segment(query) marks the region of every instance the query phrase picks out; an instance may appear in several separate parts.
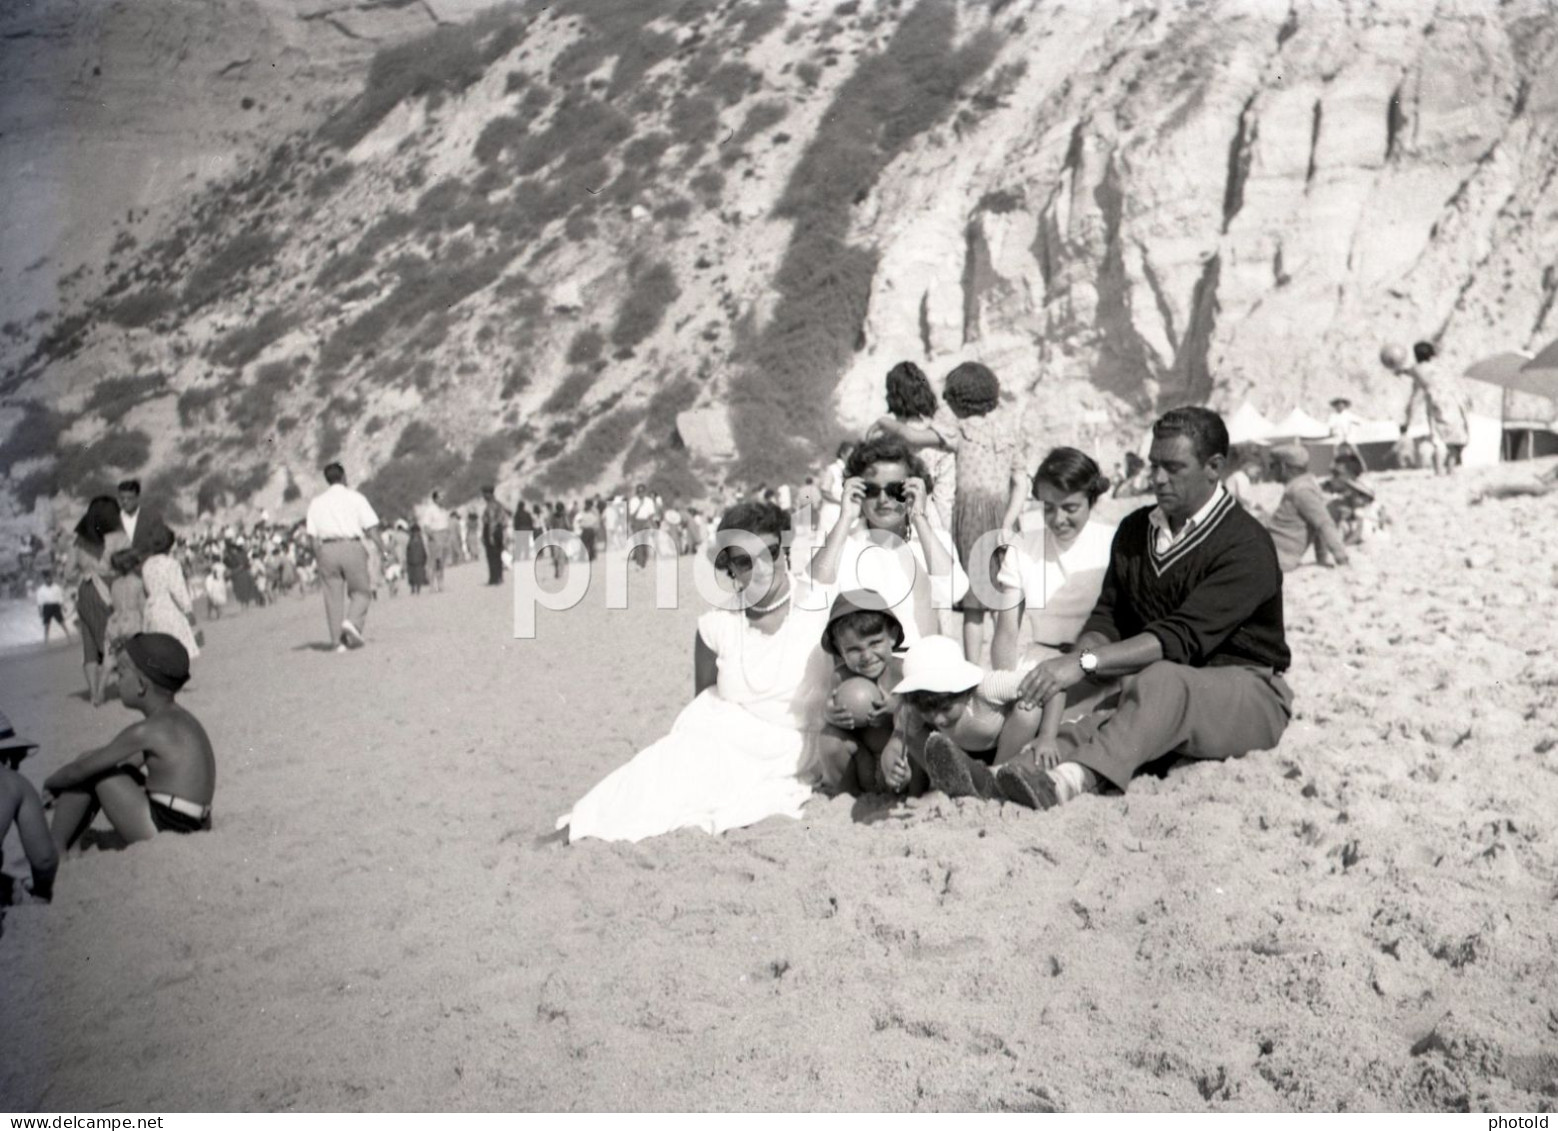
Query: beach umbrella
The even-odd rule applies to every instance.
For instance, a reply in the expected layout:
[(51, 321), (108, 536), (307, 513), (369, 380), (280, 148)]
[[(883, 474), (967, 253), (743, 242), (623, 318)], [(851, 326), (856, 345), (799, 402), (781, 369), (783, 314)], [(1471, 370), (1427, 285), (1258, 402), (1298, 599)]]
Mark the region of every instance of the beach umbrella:
[(1547, 391), (1540, 395), (1558, 397), (1558, 340), (1555, 340), (1522, 367), (1521, 373), (1544, 381)]
[(1520, 371), (1523, 366), (1532, 359), (1529, 354), (1511, 351), (1505, 351), (1482, 359), (1467, 367), (1463, 374), (1467, 378), (1505, 387), (1509, 378)]
[[(1509, 429), (1529, 432), (1533, 425), (1526, 417), (1547, 419), (1545, 414), (1527, 411), (1532, 407), (1529, 402), (1517, 404), (1512, 413), (1510, 393), (1547, 398), (1558, 401), (1558, 342), (1553, 342), (1534, 358), (1524, 353), (1508, 351), (1480, 360), (1463, 372), (1466, 377), (1498, 386), (1502, 389), (1499, 425), (1500, 436), (1504, 436)], [(1527, 449), (1534, 441), (1532, 435), (1526, 435)], [(1515, 447), (1521, 446), (1517, 437)]]
[(1463, 372), (1466, 377), (1498, 386), (1505, 389), (1550, 398), (1558, 398), (1558, 342), (1554, 342), (1533, 358), (1526, 354), (1514, 352), (1501, 353), (1481, 360)]

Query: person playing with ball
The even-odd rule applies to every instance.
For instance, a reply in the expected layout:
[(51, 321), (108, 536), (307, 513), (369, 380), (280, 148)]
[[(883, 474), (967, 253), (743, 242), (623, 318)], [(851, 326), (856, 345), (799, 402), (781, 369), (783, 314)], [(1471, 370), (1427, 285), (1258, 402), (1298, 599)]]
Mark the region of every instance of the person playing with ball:
[(837, 775), (839, 791), (853, 794), (889, 792), (884, 768), (902, 758), (902, 739), (894, 727), (898, 701), (890, 689), (902, 679), (902, 659), (894, 651), (903, 644), (904, 628), (880, 594), (867, 589), (841, 593), (834, 601), (820, 647), (836, 662), (823, 714), (822, 757), (830, 763), (843, 766)]

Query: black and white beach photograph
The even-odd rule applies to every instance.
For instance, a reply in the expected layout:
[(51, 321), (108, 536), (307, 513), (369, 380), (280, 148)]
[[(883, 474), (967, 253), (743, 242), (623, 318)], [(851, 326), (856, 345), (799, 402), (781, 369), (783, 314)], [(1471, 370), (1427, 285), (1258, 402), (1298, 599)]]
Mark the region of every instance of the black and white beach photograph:
[(0, 1111), (24, 1114), (555, 1112), (1474, 1113), (1542, 1125), (1558, 1099), (1558, 3), (1541, 0), (12, 0), (0, 5)]

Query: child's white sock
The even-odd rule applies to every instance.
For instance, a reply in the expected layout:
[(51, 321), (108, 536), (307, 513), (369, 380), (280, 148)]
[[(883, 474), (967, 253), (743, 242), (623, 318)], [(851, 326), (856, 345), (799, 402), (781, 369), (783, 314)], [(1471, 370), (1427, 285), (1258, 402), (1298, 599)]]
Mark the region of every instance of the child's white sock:
[(1070, 801), (1083, 794), (1097, 792), (1098, 780), (1095, 773), (1079, 763), (1071, 762), (1064, 762), (1047, 772), (1056, 785), (1057, 802), (1062, 804)]

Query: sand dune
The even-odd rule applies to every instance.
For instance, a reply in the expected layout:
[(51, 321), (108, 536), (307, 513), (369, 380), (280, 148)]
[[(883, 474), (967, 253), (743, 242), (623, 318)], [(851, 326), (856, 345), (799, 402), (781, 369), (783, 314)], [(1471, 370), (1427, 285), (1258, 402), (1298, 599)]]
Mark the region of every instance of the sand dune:
[[(1481, 473), (1447, 487), (1421, 475), (1383, 479), (1396, 535), (1346, 571), (1302, 570), (1288, 578), (1298, 715), (1279, 750), (1224, 764), (1189, 765), (1050, 814), (934, 796), (903, 805), (816, 799), (803, 822), (776, 820), (717, 838), (685, 832), (634, 846), (537, 841), (590, 783), (664, 730), (691, 689), (692, 579), (679, 612), (656, 612), (637, 576), (632, 609), (607, 613), (599, 588), (573, 612), (543, 615), (536, 642), (508, 639), (509, 591), (483, 589), (478, 566), (454, 571), (448, 594), (382, 602), (371, 614), (368, 649), (345, 657), (310, 649), (325, 624), (317, 598), (215, 623), (187, 703), (207, 724), (221, 755), (215, 834), (69, 858), (53, 906), (12, 909), (0, 945), (0, 1107), (86, 1110), (614, 1108), (1537, 1110), (1558, 1095), (1558, 838), (1558, 667), (1552, 622), (1558, 498), (1464, 506)], [(36, 781), (129, 717), (79, 701), (74, 649), (0, 660), (7, 714), (46, 747), (26, 768)]]

